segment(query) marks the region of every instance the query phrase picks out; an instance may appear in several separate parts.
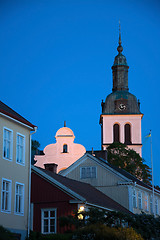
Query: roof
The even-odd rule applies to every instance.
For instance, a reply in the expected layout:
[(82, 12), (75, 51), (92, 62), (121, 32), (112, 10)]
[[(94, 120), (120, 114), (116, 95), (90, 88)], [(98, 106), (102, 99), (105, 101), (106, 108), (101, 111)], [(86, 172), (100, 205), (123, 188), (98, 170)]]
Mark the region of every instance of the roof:
[[(121, 168), (119, 168), (107, 162), (106, 158), (106, 154), (105, 153), (103, 153), (107, 151), (102, 151), (102, 154), (100, 154), (100, 151), (94, 151), (94, 157), (91, 153), (90, 155), (90, 151), (86, 151), (88, 152), (86, 153), (79, 159), (66, 169), (63, 171), (62, 175), (64, 175), (68, 172), (70, 168), (74, 167), (75, 166), (77, 161), (83, 161), (84, 157), (87, 156), (91, 158), (93, 160), (97, 161), (103, 165), (101, 166), (108, 167), (114, 171), (112, 172), (119, 173), (121, 177), (123, 177), (130, 183), (131, 181), (136, 183), (136, 184), (141, 186), (150, 190), (152, 190), (152, 187), (142, 181), (141, 181), (134, 176), (123, 169)], [(155, 192), (159, 194), (160, 194), (160, 190), (159, 192), (156, 188), (155, 191)]]
[[(105, 160), (105, 158), (96, 156), (97, 160), (98, 159), (104, 163), (108, 166), (120, 173), (122, 175), (134, 182), (137, 182), (135, 183), (146, 188), (152, 190), (152, 187), (142, 181), (141, 181), (133, 175), (123, 169), (113, 165), (109, 163)], [(160, 194), (160, 191), (159, 191), (155, 189), (155, 193), (156, 192)], [(96, 151), (95, 152), (96, 154)]]
[(68, 194), (70, 189), (73, 192), (71, 193), (75, 193), (75, 196), (81, 196), (85, 201), (88, 205), (92, 205), (97, 206), (111, 210), (124, 212), (129, 214), (133, 214), (132, 213), (121, 205), (110, 198), (106, 195), (101, 192), (94, 187), (89, 184), (74, 180), (46, 170), (38, 167), (32, 166), (32, 171), (41, 174), (44, 178), (44, 174), (47, 180), (48, 177), (51, 177), (53, 181), (54, 184), (55, 182), (55, 181), (61, 184), (61, 186), (65, 187), (65, 190), (68, 189)]
[(74, 137), (74, 133), (73, 132), (70, 128), (66, 127), (64, 127), (60, 128), (56, 133), (56, 136), (54, 137)]
[(22, 123), (26, 125), (27, 125), (32, 128), (37, 127), (31, 123), (19, 114), (13, 110), (13, 109), (9, 107), (1, 101), (0, 102), (0, 113), (4, 114), (16, 120), (17, 120)]
[[(103, 109), (102, 114), (122, 114), (122, 115), (127, 114), (141, 114), (141, 112), (139, 108), (137, 98), (132, 94), (129, 91), (125, 90), (117, 90), (108, 95), (106, 98)], [(117, 108), (115, 108), (115, 104), (117, 101), (117, 104), (121, 103), (121, 102), (125, 104), (126, 106), (126, 110), (124, 111), (117, 110)]]

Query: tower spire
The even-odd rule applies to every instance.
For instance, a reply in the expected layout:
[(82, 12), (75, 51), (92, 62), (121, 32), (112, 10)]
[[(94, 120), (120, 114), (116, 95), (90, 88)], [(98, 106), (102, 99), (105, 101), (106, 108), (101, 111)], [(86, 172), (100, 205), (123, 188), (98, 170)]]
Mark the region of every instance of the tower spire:
[(121, 28), (120, 19), (119, 21), (119, 42), (118, 40), (119, 46), (118, 45), (117, 50), (120, 54), (123, 50), (123, 47), (121, 45), (122, 41), (121, 40)]
[(120, 19), (119, 22), (119, 44), (120, 46), (122, 42), (121, 41), (121, 28)]

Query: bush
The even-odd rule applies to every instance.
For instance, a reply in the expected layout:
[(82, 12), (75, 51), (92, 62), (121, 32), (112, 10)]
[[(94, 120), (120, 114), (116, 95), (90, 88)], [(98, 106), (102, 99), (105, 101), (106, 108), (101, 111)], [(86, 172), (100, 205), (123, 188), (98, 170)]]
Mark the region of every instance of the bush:
[(101, 240), (99, 239), (108, 240), (143, 240), (143, 239), (140, 234), (138, 234), (132, 229), (134, 228), (111, 228), (106, 226), (102, 224), (101, 225), (95, 224), (88, 226), (82, 228), (75, 232), (72, 239), (77, 240)]
[(33, 232), (31, 231), (29, 238), (25, 239), (28, 240), (71, 240), (72, 238), (72, 234), (66, 234), (68, 233), (64, 234), (48, 234), (44, 235), (38, 232)]
[(6, 229), (2, 226), (0, 226), (0, 240), (15, 240), (15, 238), (13, 234), (14, 233), (12, 233), (8, 230)]

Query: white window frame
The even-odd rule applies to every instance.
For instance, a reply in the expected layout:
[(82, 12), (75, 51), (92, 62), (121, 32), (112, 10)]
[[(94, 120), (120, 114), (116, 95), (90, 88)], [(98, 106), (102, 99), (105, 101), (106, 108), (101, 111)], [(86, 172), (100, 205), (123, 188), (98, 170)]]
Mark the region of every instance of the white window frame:
[[(144, 193), (144, 209), (145, 211), (149, 211), (148, 200), (148, 194), (146, 193)], [(145, 205), (146, 202), (146, 207)]]
[[(13, 153), (13, 130), (10, 129), (6, 127), (3, 127), (3, 150), (2, 155), (3, 159), (10, 161), (12, 161)], [(9, 152), (10, 150), (9, 155), (10, 155), (9, 158), (5, 157), (4, 154), (4, 149), (5, 143), (4, 145), (5, 140), (4, 135), (5, 137), (5, 130), (10, 132), (11, 134), (10, 145)], [(8, 139), (7, 140), (8, 142)]]
[[(137, 208), (137, 191), (134, 189), (133, 188), (132, 197), (133, 208)], [(134, 206), (134, 202), (135, 200), (135, 204)]]
[[(25, 136), (18, 132), (17, 131), (16, 138), (16, 163), (24, 166), (25, 164)], [(18, 143), (18, 136), (22, 137), (23, 139), (23, 146), (22, 145), (21, 147), (23, 147), (23, 155), (22, 154), (23, 157), (22, 162), (18, 161), (17, 158), (19, 157), (18, 154), (19, 151), (18, 150), (19, 147), (20, 149), (20, 145)]]
[(154, 207), (153, 204), (153, 195), (150, 195), (150, 214), (153, 214), (154, 213), (153, 208)]
[(159, 214), (158, 207), (158, 198), (156, 196), (155, 201), (155, 214), (158, 215)]
[[(48, 208), (44, 209), (41, 209), (41, 233), (44, 234), (53, 234), (57, 233), (57, 209), (55, 208)], [(55, 230), (54, 232), (50, 232), (50, 220), (53, 220), (54, 218), (55, 224)], [(48, 219), (48, 230), (49, 230), (48, 232), (44, 232), (44, 220), (47, 219)], [(55, 216), (54, 217), (50, 217), (50, 212), (52, 211), (56, 212), (55, 213)], [(44, 212), (47, 211), (49, 212), (49, 213), (48, 217), (44, 217)]]
[[(2, 182), (1, 195), (1, 212), (7, 213), (11, 213), (11, 202), (12, 188), (12, 181), (8, 179), (4, 178), (2, 178)], [(8, 193), (8, 208), (6, 211), (4, 206), (4, 210), (2, 207), (3, 203), (4, 199), (3, 201), (3, 195), (5, 195), (4, 197), (6, 198), (6, 193)], [(3, 183), (5, 182), (9, 183), (9, 190), (7, 191), (3, 189)], [(5, 200), (5, 204), (6, 206), (6, 202)]]
[[(97, 167), (95, 166), (84, 166), (80, 168), (80, 178), (83, 179), (96, 179), (97, 177)], [(86, 173), (85, 171), (85, 175), (83, 178), (82, 173), (82, 169), (85, 169)], [(88, 176), (87, 175), (87, 169), (90, 169), (90, 174), (92, 175)], [(95, 176), (93, 176), (93, 168), (95, 168)]]
[[(15, 209), (14, 207), (15, 211), (14, 210), (15, 214), (15, 215), (19, 215), (23, 216), (24, 214), (24, 191), (25, 185), (22, 183), (16, 182), (15, 185)], [(16, 210), (17, 196), (18, 198), (18, 205), (19, 203), (19, 199), (21, 199), (21, 204), (20, 202), (21, 207), (20, 205), (21, 212), (19, 212)], [(20, 195), (19, 191), (17, 194), (16, 189), (17, 185), (22, 187), (22, 192)]]
[(138, 191), (138, 207), (141, 211), (142, 209), (142, 192), (140, 191)]

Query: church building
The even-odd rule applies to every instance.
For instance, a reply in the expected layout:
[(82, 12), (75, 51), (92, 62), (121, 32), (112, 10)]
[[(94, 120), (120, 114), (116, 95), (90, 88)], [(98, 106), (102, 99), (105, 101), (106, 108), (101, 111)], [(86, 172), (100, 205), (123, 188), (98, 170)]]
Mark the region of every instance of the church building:
[(140, 105), (139, 101), (134, 95), (129, 92), (128, 83), (128, 71), (129, 67), (127, 63), (126, 57), (122, 54), (123, 48), (121, 44), (121, 33), (119, 33), (119, 45), (117, 49), (119, 54), (115, 57), (113, 67), (112, 65), (113, 83), (112, 93), (107, 96), (104, 103), (102, 99), (102, 113), (100, 116), (101, 132), (102, 136), (101, 137), (102, 141), (101, 146), (102, 146), (102, 150), (106, 150), (108, 146), (114, 142), (120, 142), (126, 144), (130, 148), (134, 150), (142, 156), (142, 152), (141, 147), (142, 149), (141, 132), (141, 120), (143, 116), (140, 110)]

